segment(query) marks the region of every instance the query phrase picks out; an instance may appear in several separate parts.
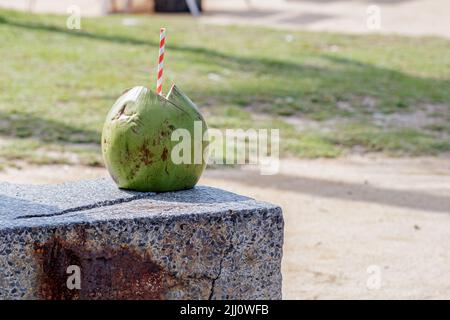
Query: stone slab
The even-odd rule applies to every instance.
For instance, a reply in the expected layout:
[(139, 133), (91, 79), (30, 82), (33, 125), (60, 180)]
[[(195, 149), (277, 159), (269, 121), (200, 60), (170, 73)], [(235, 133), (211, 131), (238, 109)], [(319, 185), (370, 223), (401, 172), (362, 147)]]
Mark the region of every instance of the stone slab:
[[(55, 185), (31, 186), (0, 183), (0, 299), (281, 299), (281, 265), (283, 238), (283, 219), (280, 207), (212, 187), (198, 186), (189, 190), (156, 194), (131, 192), (118, 189), (110, 179), (97, 180)], [(77, 265), (81, 271), (81, 289), (69, 289), (66, 283), (69, 275), (66, 268), (70, 265)]]

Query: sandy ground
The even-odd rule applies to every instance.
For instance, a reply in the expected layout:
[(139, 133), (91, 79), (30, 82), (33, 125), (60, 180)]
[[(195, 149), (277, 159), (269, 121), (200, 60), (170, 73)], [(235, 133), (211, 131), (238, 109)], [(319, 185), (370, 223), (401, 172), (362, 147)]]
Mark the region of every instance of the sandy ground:
[[(285, 239), (283, 265), (283, 296), (288, 299), (371, 298), (450, 298), (450, 182), (450, 158), (388, 159), (390, 158), (353, 156), (347, 158), (324, 160), (282, 160), (280, 174), (273, 176), (261, 176), (258, 171), (243, 169), (207, 170), (200, 183), (215, 186), (263, 200), (279, 204), (283, 208), (285, 221)], [(0, 173), (0, 179), (22, 183), (46, 183), (106, 176), (104, 169), (75, 166), (42, 166), (7, 170)]]
[[(286, 29), (303, 29), (317, 31), (323, 31), (357, 33), (370, 33), (374, 32), (387, 33), (396, 33), (410, 35), (435, 35), (450, 38), (450, 19), (448, 18), (450, 10), (450, 1), (446, 0), (287, 0), (203, 0), (205, 11), (199, 21), (203, 23), (226, 24), (260, 25)], [(0, 6), (38, 13), (55, 13), (68, 15), (68, 8), (73, 5), (79, 6), (82, 17), (105, 15), (112, 1), (102, 0), (0, 0)], [(380, 18), (380, 28), (375, 30), (367, 27), (367, 19), (375, 13), (369, 9), (369, 5), (375, 5), (379, 8)], [(138, 7), (152, 0), (133, 0)], [(121, 6), (127, 0), (116, 0), (117, 5)], [(151, 3), (144, 6), (151, 7)]]
[[(450, 19), (448, 18), (450, 10), (450, 2), (446, 0), (246, 0), (215, 0), (206, 2), (206, 14), (203, 21), (208, 23), (225, 24), (250, 24), (274, 27), (285, 29), (302, 29), (316, 31), (342, 32), (349, 33), (395, 33), (414, 36), (423, 35), (433, 35), (450, 38)], [(380, 23), (379, 28), (372, 28), (373, 24), (368, 27), (368, 18), (374, 17), (379, 11)], [(376, 11), (369, 6), (377, 6)]]

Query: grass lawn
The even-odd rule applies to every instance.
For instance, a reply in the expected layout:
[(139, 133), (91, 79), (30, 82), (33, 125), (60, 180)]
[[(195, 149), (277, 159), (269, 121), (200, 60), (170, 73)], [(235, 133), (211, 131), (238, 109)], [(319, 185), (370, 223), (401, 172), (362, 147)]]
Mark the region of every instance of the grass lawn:
[(99, 143), (102, 125), (107, 112), (114, 101), (124, 90), (135, 85), (155, 86), (159, 26), (167, 26), (167, 39), (165, 69), (165, 90), (174, 82), (195, 101), (203, 111), (210, 126), (218, 128), (233, 127), (280, 128), (282, 154), (303, 157), (334, 157), (347, 152), (384, 152), (396, 155), (418, 155), (450, 152), (450, 41), (437, 38), (414, 38), (376, 35), (360, 36), (305, 32), (289, 32), (253, 27), (230, 27), (203, 25), (186, 16), (134, 16), (136, 25), (123, 24), (125, 16), (83, 19), (81, 31), (66, 29), (66, 17), (32, 15), (0, 9), (0, 156), (4, 167), (22, 160), (32, 163), (81, 163), (95, 166), (102, 164)]

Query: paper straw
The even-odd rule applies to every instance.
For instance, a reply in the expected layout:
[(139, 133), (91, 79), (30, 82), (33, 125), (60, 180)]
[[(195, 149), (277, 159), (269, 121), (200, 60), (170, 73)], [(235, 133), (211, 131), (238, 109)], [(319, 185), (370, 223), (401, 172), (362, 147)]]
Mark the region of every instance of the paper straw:
[(165, 28), (161, 28), (160, 31), (160, 39), (158, 67), (157, 78), (157, 84), (156, 93), (160, 95), (162, 95), (162, 91), (163, 73), (164, 56), (165, 44)]

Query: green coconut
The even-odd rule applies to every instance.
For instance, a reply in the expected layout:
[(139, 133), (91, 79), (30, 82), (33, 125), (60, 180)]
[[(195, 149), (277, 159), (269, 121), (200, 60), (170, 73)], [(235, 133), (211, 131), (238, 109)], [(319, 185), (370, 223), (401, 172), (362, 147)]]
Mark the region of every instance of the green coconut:
[[(207, 142), (203, 140), (198, 131), (199, 120), (202, 124), (201, 135), (203, 136), (207, 128), (205, 121), (192, 101), (174, 85), (166, 97), (157, 94), (142, 86), (130, 89), (119, 98), (112, 107), (107, 116), (102, 133), (102, 152), (106, 166), (112, 178), (120, 188), (141, 191), (165, 192), (192, 188), (198, 181), (206, 165), (206, 160), (202, 155), (200, 161), (198, 155), (194, 155), (194, 146), (200, 144), (202, 151), (207, 147)], [(190, 163), (180, 163), (172, 160), (172, 151), (178, 144), (177, 151), (181, 140), (172, 141), (171, 137), (173, 132), (178, 129), (185, 129), (189, 132), (191, 141), (189, 141), (190, 149), (181, 152), (191, 152)], [(194, 125), (197, 121), (197, 132), (194, 132)]]

